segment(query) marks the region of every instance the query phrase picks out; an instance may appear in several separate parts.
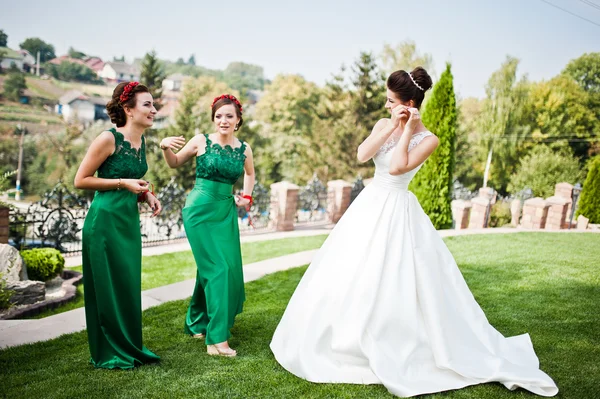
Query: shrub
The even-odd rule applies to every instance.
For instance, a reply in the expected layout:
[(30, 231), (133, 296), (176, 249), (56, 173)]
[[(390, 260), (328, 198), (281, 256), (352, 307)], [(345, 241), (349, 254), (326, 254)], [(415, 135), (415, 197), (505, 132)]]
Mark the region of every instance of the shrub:
[(490, 211), (490, 216), (489, 227), (501, 227), (510, 224), (512, 218), (510, 206), (510, 202), (504, 201), (497, 201), (492, 207)]
[(591, 160), (589, 165), (589, 169), (583, 188), (579, 202), (577, 213), (582, 215), (588, 218), (590, 223), (596, 224), (600, 223), (600, 156), (597, 156)]
[(51, 248), (38, 248), (40, 249), (23, 250), (20, 253), (27, 267), (28, 276), (31, 280), (44, 281), (50, 280), (61, 273), (64, 267), (65, 262), (63, 256), (58, 250)]
[(12, 291), (6, 289), (6, 283), (3, 277), (2, 273), (0, 273), (0, 310), (2, 310), (10, 308), (11, 304), (10, 299), (12, 297), (13, 293)]

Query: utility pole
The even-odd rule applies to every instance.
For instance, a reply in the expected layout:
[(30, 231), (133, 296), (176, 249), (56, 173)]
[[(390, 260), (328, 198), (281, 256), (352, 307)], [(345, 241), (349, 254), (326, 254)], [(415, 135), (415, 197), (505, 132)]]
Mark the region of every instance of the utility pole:
[(38, 51), (37, 54), (37, 59), (36, 70), (36, 74), (39, 78), (40, 74), (40, 51)]
[(21, 180), (22, 172), (23, 150), (24, 136), (26, 133), (27, 127), (22, 127), (18, 123), (15, 133), (16, 134), (20, 133), (19, 153), (18, 164), (16, 184), (15, 200), (20, 201), (21, 199)]

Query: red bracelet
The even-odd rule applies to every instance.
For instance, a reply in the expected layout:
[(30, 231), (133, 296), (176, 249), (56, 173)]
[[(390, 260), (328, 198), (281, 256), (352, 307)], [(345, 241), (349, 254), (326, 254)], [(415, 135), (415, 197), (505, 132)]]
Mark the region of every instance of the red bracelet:
[(242, 198), (248, 199), (250, 201), (249, 205), (252, 205), (253, 203), (253, 197), (250, 195), (243, 195)]
[(150, 185), (151, 185), (151, 189), (152, 190), (146, 191), (138, 195), (137, 202), (142, 202), (146, 201), (147, 197), (147, 195), (149, 192), (153, 195), (155, 196), (154, 190), (154, 186), (151, 182)]

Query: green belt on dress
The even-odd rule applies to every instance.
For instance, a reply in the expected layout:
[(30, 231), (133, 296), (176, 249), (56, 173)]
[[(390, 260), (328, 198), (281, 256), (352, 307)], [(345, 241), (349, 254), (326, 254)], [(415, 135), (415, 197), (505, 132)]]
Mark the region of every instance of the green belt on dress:
[(214, 181), (201, 178), (196, 178), (194, 189), (199, 189), (203, 191), (207, 191), (219, 195), (233, 195), (233, 185), (231, 184)]

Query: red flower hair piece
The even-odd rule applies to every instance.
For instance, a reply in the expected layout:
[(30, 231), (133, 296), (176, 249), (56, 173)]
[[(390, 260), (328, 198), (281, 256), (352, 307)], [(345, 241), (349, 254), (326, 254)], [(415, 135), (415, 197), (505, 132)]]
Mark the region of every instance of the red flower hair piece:
[(223, 94), (223, 95), (215, 97), (211, 105), (211, 108), (214, 107), (215, 103), (220, 100), (223, 99), (228, 99), (235, 103), (238, 107), (241, 113), (243, 110), (242, 106), (238, 99), (234, 96), (229, 94)]
[(132, 90), (138, 85), (139, 85), (139, 82), (129, 82), (124, 88), (123, 92), (120, 96), (119, 98), (121, 103), (124, 103), (130, 99)]

